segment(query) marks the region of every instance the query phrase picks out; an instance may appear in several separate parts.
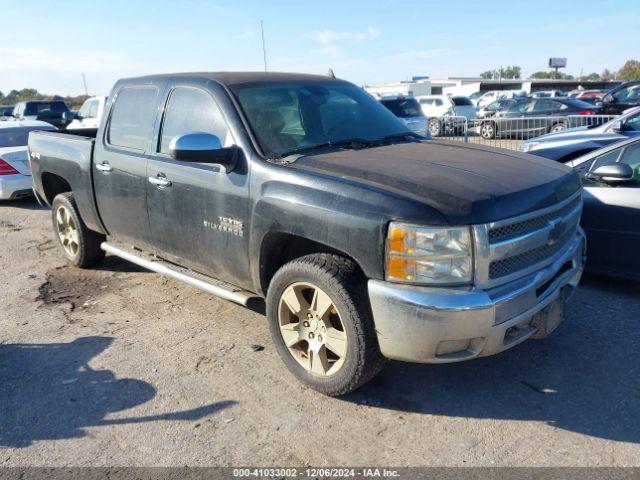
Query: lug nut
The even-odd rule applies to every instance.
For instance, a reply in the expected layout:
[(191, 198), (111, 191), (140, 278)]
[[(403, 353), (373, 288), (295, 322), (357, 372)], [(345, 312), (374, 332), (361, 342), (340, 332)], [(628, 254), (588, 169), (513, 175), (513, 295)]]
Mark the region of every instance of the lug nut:
[(311, 324), (307, 321), (304, 321), (303, 324), (304, 327), (309, 327), (310, 325)]
[(312, 332), (310, 332), (308, 336), (309, 336), (310, 339), (313, 339), (314, 337), (314, 333)]
[(318, 338), (318, 339), (321, 343), (323, 339), (321, 335), (319, 335)]

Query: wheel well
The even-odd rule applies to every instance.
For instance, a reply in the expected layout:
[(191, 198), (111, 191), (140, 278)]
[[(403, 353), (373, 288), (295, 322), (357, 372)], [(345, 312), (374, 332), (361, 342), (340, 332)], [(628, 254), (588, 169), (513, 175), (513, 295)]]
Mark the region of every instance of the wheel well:
[(260, 282), (263, 294), (266, 294), (269, 285), (272, 278), (279, 268), (285, 264), (295, 259), (306, 255), (318, 253), (329, 253), (339, 255), (353, 261), (357, 266), (357, 262), (352, 257), (345, 253), (329, 246), (300, 236), (281, 232), (274, 232), (267, 235), (263, 241), (260, 256)]
[(42, 174), (42, 181), (43, 189), (46, 201), (50, 205), (57, 194), (68, 192), (72, 191), (71, 187), (67, 181), (63, 178), (55, 174), (46, 172)]

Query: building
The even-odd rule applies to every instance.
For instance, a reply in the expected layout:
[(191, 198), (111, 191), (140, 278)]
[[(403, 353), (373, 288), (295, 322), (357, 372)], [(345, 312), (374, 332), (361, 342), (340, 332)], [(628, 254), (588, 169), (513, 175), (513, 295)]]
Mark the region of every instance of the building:
[(442, 79), (432, 79), (428, 77), (418, 76), (409, 81), (403, 81), (376, 87), (365, 87), (370, 93), (389, 94), (399, 94), (419, 96), (433, 94), (444, 94), (468, 96), (478, 91), (482, 92), (493, 90), (516, 90), (530, 94), (536, 91), (558, 89), (565, 91), (570, 91), (581, 87), (585, 89), (602, 89), (607, 90), (619, 85), (620, 81), (588, 81), (553, 79), (505, 79), (501, 80), (483, 79), (479, 77), (449, 77)]

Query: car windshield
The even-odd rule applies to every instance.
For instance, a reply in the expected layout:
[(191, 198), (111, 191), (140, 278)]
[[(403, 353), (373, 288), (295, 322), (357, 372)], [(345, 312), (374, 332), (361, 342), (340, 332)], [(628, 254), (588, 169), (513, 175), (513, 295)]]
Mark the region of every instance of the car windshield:
[(387, 100), (382, 100), (381, 103), (395, 115), (400, 118), (407, 118), (411, 117), (422, 116), (423, 114), (417, 101), (413, 98), (397, 98), (399, 99)]
[[(285, 156), (299, 150), (308, 149), (324, 145), (328, 146), (355, 139), (363, 141), (376, 141), (398, 135), (412, 135), (405, 124), (366, 92), (354, 85), (344, 82), (314, 82), (302, 81), (298, 83), (258, 83), (234, 85), (230, 86), (248, 120), (263, 153), (269, 158)], [(416, 111), (420, 108), (413, 98)]]
[(0, 148), (9, 147), (26, 146), (28, 143), (28, 137), (30, 132), (36, 130), (55, 130), (55, 128), (39, 127), (28, 128), (22, 127), (16, 128), (0, 128)]
[(464, 97), (452, 97), (451, 99), (453, 102), (455, 106), (473, 106), (473, 104), (468, 98)]
[(64, 102), (60, 101), (54, 101), (50, 102), (31, 102), (27, 103), (25, 110), (25, 115), (36, 115), (46, 113), (60, 113), (65, 112), (69, 109)]

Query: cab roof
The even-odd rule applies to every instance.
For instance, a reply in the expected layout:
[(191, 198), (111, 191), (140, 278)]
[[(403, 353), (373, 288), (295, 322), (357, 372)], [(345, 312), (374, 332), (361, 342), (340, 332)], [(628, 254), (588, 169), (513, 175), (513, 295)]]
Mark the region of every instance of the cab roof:
[(202, 78), (214, 80), (223, 85), (228, 86), (267, 82), (271, 83), (304, 82), (345, 82), (328, 76), (322, 75), (280, 72), (247, 71), (245, 72), (192, 72), (163, 74), (151, 75), (126, 79), (124, 80), (145, 80), (179, 78)]

